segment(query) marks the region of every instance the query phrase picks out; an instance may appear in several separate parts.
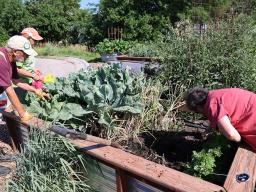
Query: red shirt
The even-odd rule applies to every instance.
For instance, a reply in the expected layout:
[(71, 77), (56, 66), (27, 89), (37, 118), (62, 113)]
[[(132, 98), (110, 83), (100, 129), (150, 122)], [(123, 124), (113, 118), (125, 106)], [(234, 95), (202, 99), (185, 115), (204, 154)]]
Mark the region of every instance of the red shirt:
[(12, 85), (12, 79), (19, 79), (18, 73), (17, 70), (16, 63), (14, 62), (10, 62), (10, 61), (7, 54), (7, 50), (4, 48), (0, 48), (0, 52), (1, 52), (5, 55), (5, 59), (0, 53), (0, 93), (2, 93), (6, 87), (8, 87)]
[(204, 108), (204, 113), (209, 120), (212, 128), (217, 128), (217, 123), (220, 119), (226, 115), (228, 116), (232, 124), (236, 129), (244, 140), (253, 147), (256, 152), (256, 94), (242, 89), (234, 88), (228, 88), (226, 89), (222, 89), (209, 91), (207, 101)]

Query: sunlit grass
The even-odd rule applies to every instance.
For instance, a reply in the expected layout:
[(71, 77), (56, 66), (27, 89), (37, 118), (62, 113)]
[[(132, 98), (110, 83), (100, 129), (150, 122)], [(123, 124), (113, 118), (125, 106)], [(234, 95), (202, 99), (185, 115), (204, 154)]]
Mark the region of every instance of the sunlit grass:
[(86, 60), (86, 61), (91, 62), (97, 60), (99, 60), (100, 56), (98, 53), (88, 51), (88, 50), (87, 46), (79, 45), (57, 46), (59, 45), (57, 45), (48, 43), (43, 46), (39, 46), (35, 48), (39, 55), (40, 56), (47, 56), (66, 57), (74, 57)]

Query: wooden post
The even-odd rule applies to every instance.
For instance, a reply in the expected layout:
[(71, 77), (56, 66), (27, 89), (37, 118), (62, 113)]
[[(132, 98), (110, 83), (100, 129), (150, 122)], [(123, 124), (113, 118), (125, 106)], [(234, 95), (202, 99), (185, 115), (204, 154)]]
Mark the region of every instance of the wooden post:
[[(254, 191), (255, 184), (256, 178), (256, 154), (247, 147), (241, 146), (243, 147), (239, 147), (230, 169), (227, 177), (224, 184), (224, 188), (229, 192), (250, 192)], [(239, 182), (237, 176), (238, 178), (239, 174), (244, 174), (244, 173), (249, 175), (249, 179), (248, 180), (243, 182)]]
[(117, 192), (127, 192), (128, 190), (127, 184), (127, 180), (126, 175), (124, 171), (118, 168), (116, 170), (116, 178)]

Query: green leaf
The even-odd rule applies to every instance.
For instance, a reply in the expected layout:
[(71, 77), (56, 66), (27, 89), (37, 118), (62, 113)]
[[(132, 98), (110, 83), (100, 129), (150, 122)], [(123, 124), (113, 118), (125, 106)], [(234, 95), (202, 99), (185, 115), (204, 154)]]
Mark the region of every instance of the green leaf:
[(59, 114), (58, 119), (65, 121), (66, 121), (72, 118), (73, 116), (69, 111), (65, 110), (61, 110)]
[(141, 107), (137, 107), (125, 106), (121, 106), (123, 107), (119, 107), (113, 108), (113, 111), (120, 112), (128, 112), (134, 114), (140, 114), (142, 112), (142, 108)]
[(92, 111), (88, 111), (84, 109), (83, 108), (81, 105), (74, 103), (69, 103), (64, 107), (67, 107), (71, 114), (78, 117), (82, 116), (86, 114), (90, 114), (94, 112)]
[(109, 114), (105, 111), (100, 113), (98, 123), (106, 127), (110, 127), (111, 125), (112, 120)]

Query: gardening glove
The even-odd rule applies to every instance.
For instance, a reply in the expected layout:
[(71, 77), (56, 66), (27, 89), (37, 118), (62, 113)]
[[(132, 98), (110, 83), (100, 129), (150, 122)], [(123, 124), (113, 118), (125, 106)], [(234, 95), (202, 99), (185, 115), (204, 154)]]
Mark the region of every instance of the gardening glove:
[(49, 95), (41, 90), (42, 89), (37, 89), (35, 92), (35, 93), (37, 96), (38, 97), (41, 99), (46, 99), (44, 98), (50, 99)]
[(24, 123), (32, 119), (33, 118), (32, 114), (31, 114), (26, 111), (24, 114), (24, 116), (20, 118), (22, 120), (20, 121)]

